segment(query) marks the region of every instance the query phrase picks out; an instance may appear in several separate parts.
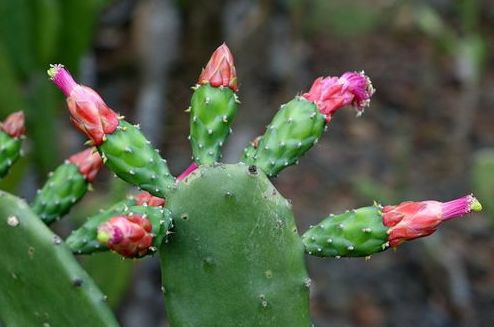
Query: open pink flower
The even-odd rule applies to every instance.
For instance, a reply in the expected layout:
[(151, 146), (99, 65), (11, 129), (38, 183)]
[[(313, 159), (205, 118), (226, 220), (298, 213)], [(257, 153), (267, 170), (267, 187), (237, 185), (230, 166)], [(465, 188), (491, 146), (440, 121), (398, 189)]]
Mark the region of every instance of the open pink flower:
[(481, 206), (477, 199), (472, 195), (468, 195), (458, 199), (443, 203), (438, 201), (427, 201), (417, 202), (407, 201), (395, 206), (385, 206), (382, 211), (383, 215), (383, 222), (385, 226), (390, 227), (388, 231), (388, 239), (390, 247), (395, 247), (406, 241), (432, 234), (443, 221), (464, 215), (473, 211), (481, 211)]
[(97, 237), (98, 241), (119, 254), (126, 257), (137, 257), (145, 255), (148, 251), (152, 244), (153, 236), (151, 232), (152, 230), (152, 224), (145, 218), (138, 215), (129, 215), (125, 216), (117, 216), (112, 218), (98, 227)]
[(0, 129), (6, 133), (10, 136), (14, 138), (18, 138), (24, 135), (25, 131), (25, 120), (23, 111), (19, 111), (11, 114), (7, 117), (3, 123), (0, 123)]
[(79, 167), (79, 172), (85, 177), (88, 182), (92, 182), (96, 176), (103, 164), (102, 158), (95, 148), (90, 148), (73, 155), (68, 159), (69, 162)]
[(51, 79), (67, 98), (67, 104), (71, 115), (71, 119), (75, 126), (85, 133), (92, 141), (94, 145), (100, 145), (104, 140), (106, 134), (110, 134), (114, 132), (118, 126), (119, 122), (117, 113), (107, 106), (101, 97), (91, 88), (77, 84), (73, 79), (69, 72), (61, 65), (52, 65), (48, 73)]
[(354, 106), (360, 115), (370, 103), (370, 99), (375, 91), (369, 78), (364, 73), (354, 72), (348, 72), (339, 77), (320, 77), (315, 80), (309, 92), (303, 94), (303, 97), (310, 101), (313, 101), (318, 107), (321, 113), (326, 116), (326, 121), (329, 122), (334, 112), (348, 105)]
[(233, 57), (229, 49), (225, 43), (224, 43), (215, 50), (206, 66), (202, 71), (197, 82), (200, 84), (209, 84), (215, 87), (219, 87), (221, 86), (228, 87), (234, 91), (238, 91), (236, 71), (235, 69)]

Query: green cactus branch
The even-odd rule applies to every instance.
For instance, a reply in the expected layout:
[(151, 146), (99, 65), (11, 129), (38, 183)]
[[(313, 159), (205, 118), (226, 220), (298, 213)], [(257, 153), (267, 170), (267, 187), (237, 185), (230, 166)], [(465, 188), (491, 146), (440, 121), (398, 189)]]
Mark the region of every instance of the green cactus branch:
[(66, 239), (67, 246), (76, 254), (89, 254), (102, 251), (109, 251), (108, 247), (98, 239), (98, 228), (113, 217), (124, 215), (131, 215), (136, 214), (145, 216), (152, 224), (153, 241), (148, 253), (149, 255), (154, 253), (160, 245), (164, 238), (169, 234), (169, 230), (173, 227), (170, 211), (166, 208), (147, 206), (141, 206), (135, 205), (135, 200), (131, 198), (116, 204), (110, 208), (88, 218), (86, 222), (80, 227), (72, 232), (70, 236)]
[(106, 303), (105, 297), (97, 288), (92, 280), (79, 265), (63, 242), (57, 235), (53, 234), (31, 210), (25, 202), (9, 194), (0, 191), (0, 269), (0, 313), (1, 321), (7, 326), (94, 326), (109, 327), (118, 325)]
[(53, 172), (49, 174), (49, 178), (44, 185), (38, 192), (31, 205), (33, 211), (48, 225), (54, 222), (70, 211), (70, 210), (86, 193), (88, 189), (88, 184), (83, 175), (79, 173), (79, 168), (73, 164), (68, 162), (61, 165)]
[(248, 164), (254, 164), (264, 171), (268, 176), (273, 177), (277, 175), (285, 168), (292, 165), (316, 143), (324, 131), (325, 123), (324, 115), (320, 113), (315, 104), (301, 97), (297, 97), (281, 107), (274, 117), (272, 121), (267, 127), (265, 134), (258, 139), (257, 146), (251, 145), (244, 150), (244, 154), (241, 161)]
[(106, 139), (98, 148), (105, 164), (109, 168), (119, 177), (125, 181), (138, 187), (158, 197), (165, 198), (175, 188), (175, 179), (169, 172), (166, 162), (152, 146), (137, 127), (123, 120), (122, 120), (114, 133), (106, 135)]

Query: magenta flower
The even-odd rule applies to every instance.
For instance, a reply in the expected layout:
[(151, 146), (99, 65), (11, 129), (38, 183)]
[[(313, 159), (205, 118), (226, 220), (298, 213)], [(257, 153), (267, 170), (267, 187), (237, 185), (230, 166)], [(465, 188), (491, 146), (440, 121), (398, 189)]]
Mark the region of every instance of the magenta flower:
[(75, 126), (85, 133), (92, 141), (93, 145), (100, 145), (104, 140), (106, 134), (110, 134), (114, 132), (118, 126), (119, 122), (117, 113), (107, 106), (101, 97), (91, 88), (77, 84), (73, 79), (69, 72), (65, 69), (63, 65), (52, 65), (48, 73), (51, 79), (67, 98), (67, 104), (71, 115), (71, 119)]
[(304, 98), (315, 103), (322, 114), (326, 117), (326, 121), (329, 122), (334, 112), (339, 109), (349, 105), (353, 106), (360, 115), (370, 103), (370, 99), (375, 91), (369, 78), (362, 72), (348, 72), (339, 77), (320, 77), (315, 80), (309, 92), (302, 94)]
[(472, 211), (480, 211), (482, 207), (478, 200), (472, 195), (468, 195), (445, 203), (437, 201), (425, 201), (417, 202), (407, 201), (395, 206), (385, 206), (382, 211), (383, 215), (383, 222), (385, 226), (390, 227), (388, 231), (388, 239), (390, 247), (395, 247), (406, 241), (421, 237), (427, 236), (433, 233), (443, 221), (468, 214)]

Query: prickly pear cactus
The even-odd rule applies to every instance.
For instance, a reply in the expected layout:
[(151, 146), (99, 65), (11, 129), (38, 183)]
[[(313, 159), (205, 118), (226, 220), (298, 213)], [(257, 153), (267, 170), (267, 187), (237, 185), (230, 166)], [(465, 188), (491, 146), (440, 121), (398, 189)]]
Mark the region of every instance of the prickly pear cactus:
[(0, 191), (0, 321), (6, 326), (99, 326), (104, 327), (119, 326), (105, 302), (105, 297), (98, 289), (90, 278), (79, 265), (63, 242), (57, 235), (53, 234), (31, 210), (25, 202), (9, 194)]
[(175, 327), (217, 326), (274, 327), (311, 327), (309, 308), (309, 279), (304, 263), (304, 253), (323, 257), (366, 256), (397, 246), (406, 241), (429, 235), (444, 221), (482, 209), (479, 202), (471, 194), (448, 202), (431, 201), (405, 202), (395, 205), (365, 207), (325, 218), (319, 225), (312, 227), (300, 237), (296, 227), (290, 203), (280, 195), (269, 179), (299, 160), (321, 137), (336, 111), (352, 105), (360, 116), (375, 91), (367, 76), (358, 72), (348, 72), (339, 77), (321, 77), (315, 80), (310, 90), (282, 106), (265, 132), (245, 149), (241, 164), (219, 164), (221, 148), (230, 132), (230, 128), (237, 106), (237, 78), (232, 56), (225, 44), (215, 51), (197, 81), (189, 110), (193, 161), (187, 169), (175, 179), (168, 171), (165, 160), (156, 152), (138, 129), (109, 108), (94, 90), (76, 83), (62, 65), (54, 65), (49, 72), (50, 77), (66, 96), (71, 119), (99, 150), (106, 166), (123, 179), (151, 193), (120, 203), (91, 218), (66, 240), (75, 253), (89, 253), (109, 249), (127, 257), (139, 257), (153, 252), (158, 245), (162, 271), (162, 282), (170, 324)]
[(174, 232), (161, 248), (162, 275), (167, 308), (172, 326), (310, 326), (308, 288), (309, 281), (304, 263), (304, 248), (297, 232), (290, 203), (280, 195), (263, 172), (243, 164), (235, 165), (204, 166), (195, 171), (179, 185), (177, 190), (169, 197), (168, 202), (175, 224)]

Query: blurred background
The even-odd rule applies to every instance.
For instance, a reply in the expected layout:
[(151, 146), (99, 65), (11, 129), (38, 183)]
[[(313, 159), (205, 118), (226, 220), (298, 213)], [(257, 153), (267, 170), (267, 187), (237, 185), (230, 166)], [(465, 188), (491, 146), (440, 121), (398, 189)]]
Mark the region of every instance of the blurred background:
[[(188, 107), (193, 85), (212, 51), (225, 40), (235, 56), (242, 104), (232, 134), (224, 149), (225, 162), (236, 162), (248, 141), (262, 132), (278, 108), (298, 93), (307, 90), (316, 76), (339, 75), (348, 70), (363, 70), (370, 76), (377, 91), (368, 110), (358, 119), (351, 108), (337, 112), (324, 136), (296, 167), (287, 168), (274, 182), (284, 195), (292, 200), (300, 232), (332, 213), (380, 202), (387, 205), (406, 200), (448, 200), (474, 191), (486, 208), (482, 214), (451, 222), (430, 238), (403, 245), (398, 250), (375, 255), (370, 260), (307, 258), (311, 277), (312, 314), (315, 326), (351, 327), (406, 326), (438, 327), (455, 326), (492, 326), (494, 321), (494, 100), (494, 2), (487, 0), (351, 0), (38, 0), (0, 0), (0, 119), (15, 110), (24, 110), (29, 124), (25, 156), (0, 187), (31, 199), (48, 174), (67, 156), (83, 148), (84, 138), (70, 125), (63, 98), (45, 75), (50, 63), (63, 63), (77, 76), (78, 80), (97, 89), (109, 105), (135, 123), (139, 121), (144, 132), (168, 160), (172, 172), (179, 174), (190, 162), (191, 153), (188, 141)], [(132, 261), (105, 254), (80, 259), (103, 290), (124, 327), (167, 326), (160, 286), (159, 264), (157, 258)], [(54, 226), (62, 236), (79, 225), (87, 216), (121, 198), (131, 190), (104, 170), (93, 185), (95, 190), (73, 209), (70, 217)]]

